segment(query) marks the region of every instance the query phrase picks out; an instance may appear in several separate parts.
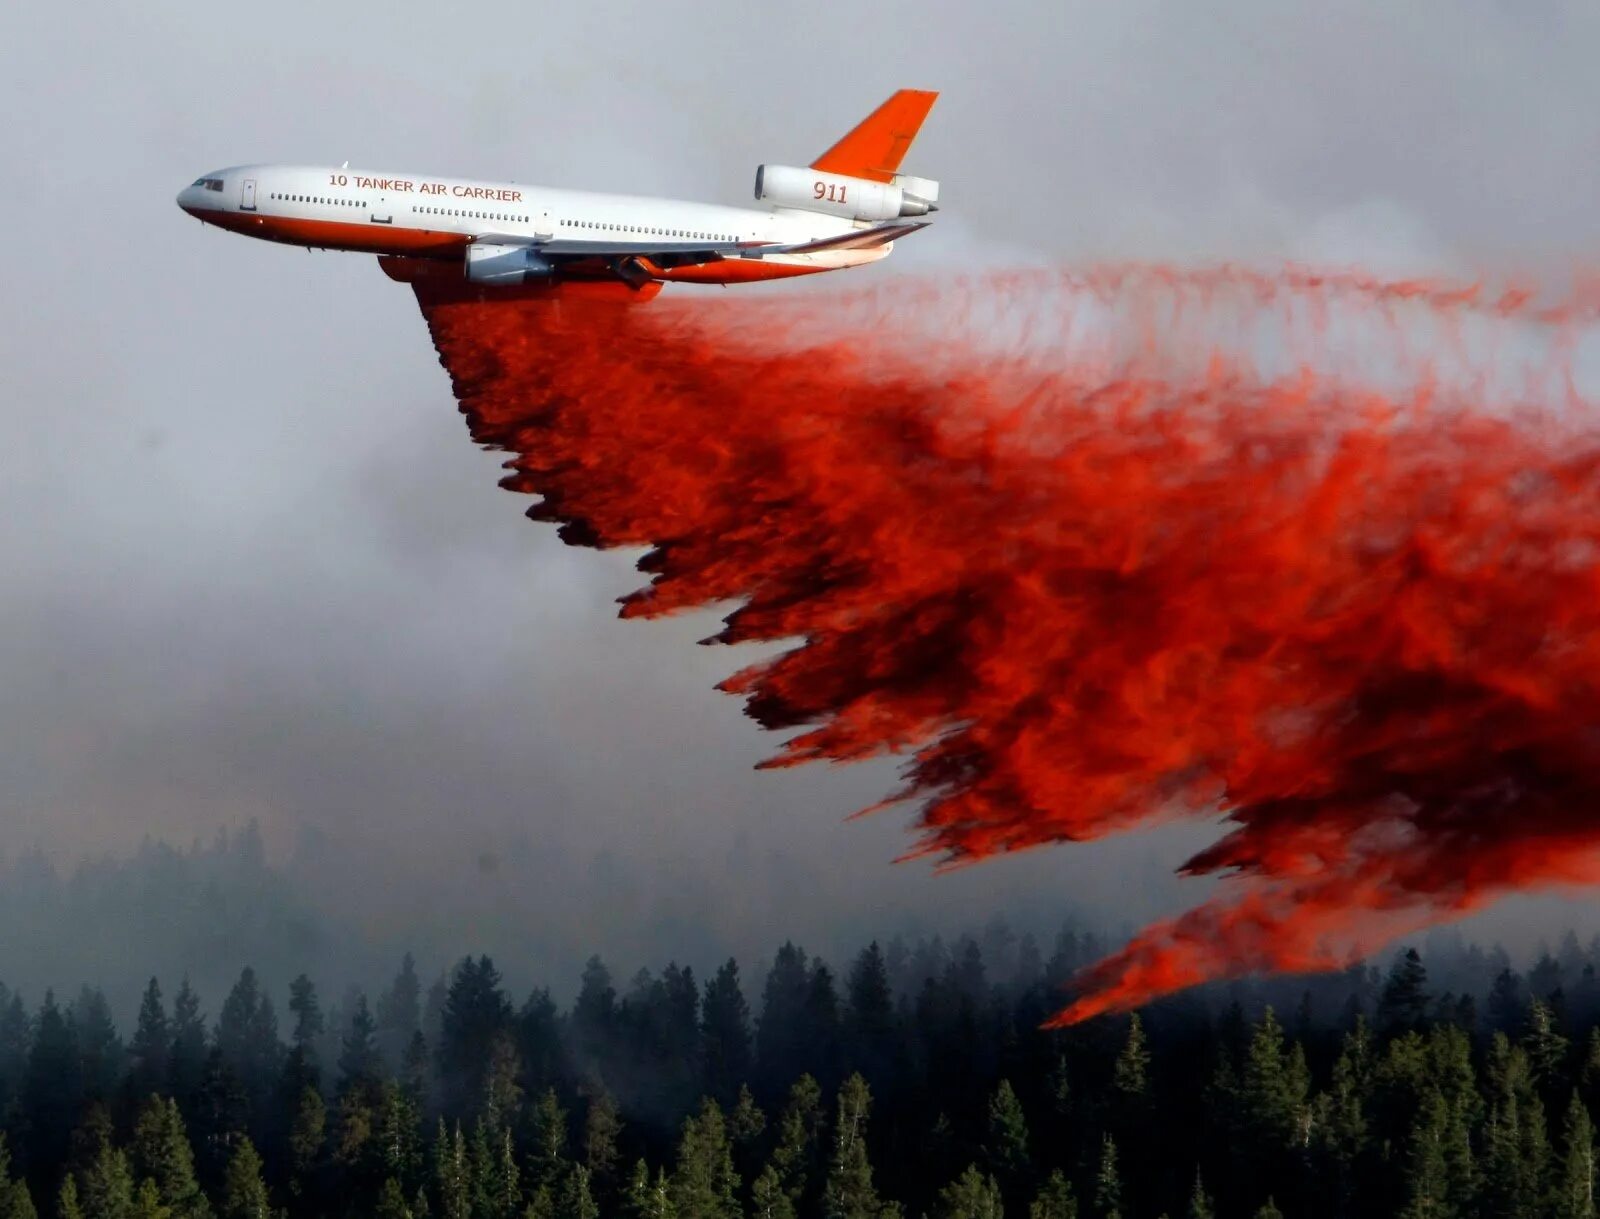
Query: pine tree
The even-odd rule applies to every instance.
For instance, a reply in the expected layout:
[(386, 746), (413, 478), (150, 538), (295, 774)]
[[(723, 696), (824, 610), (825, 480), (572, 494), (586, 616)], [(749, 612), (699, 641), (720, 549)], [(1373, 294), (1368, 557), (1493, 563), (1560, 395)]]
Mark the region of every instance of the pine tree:
[(600, 1212), (590, 1189), (590, 1176), (585, 1166), (574, 1164), (570, 1169), (563, 1184), (556, 1206), (557, 1219), (599, 1219)]
[(676, 1219), (677, 1213), (668, 1181), (664, 1172), (658, 1172), (653, 1180), (646, 1163), (642, 1158), (636, 1163), (626, 1195), (624, 1213), (631, 1219)]
[(312, 1057), (315, 1053), (315, 1047), (324, 1033), (325, 1023), (314, 984), (306, 974), (301, 973), (290, 984), (289, 1010), (294, 1017), (294, 1025), (291, 1037), (293, 1047)]
[(474, 1172), (478, 1213), (488, 1216), (515, 1216), (520, 1208), (523, 1196), (515, 1146), (509, 1129), (502, 1129), (493, 1135), (487, 1121), (480, 1120), (475, 1135)]
[(1438, 1089), (1431, 1089), (1415, 1121), (1411, 1132), (1405, 1185), (1408, 1199), (1400, 1219), (1441, 1219), (1450, 1213), (1447, 1199), (1449, 1191), (1446, 1146), (1450, 1117), (1447, 1103)]
[(785, 1192), (777, 1170), (769, 1163), (756, 1178), (751, 1189), (751, 1219), (797, 1219), (794, 1205)]
[(742, 1180), (751, 1180), (758, 1174), (758, 1152), (767, 1124), (765, 1115), (757, 1105), (748, 1086), (741, 1084), (728, 1120), (729, 1135), (732, 1142), (735, 1166)]
[(584, 1134), (584, 1165), (588, 1172), (591, 1189), (600, 1200), (609, 1202), (617, 1192), (618, 1140), (621, 1134), (622, 1125), (616, 1104), (609, 1093), (602, 1091), (590, 1100), (585, 1117)]
[(1118, 1158), (1117, 1147), (1111, 1135), (1103, 1135), (1100, 1160), (1095, 1182), (1094, 1211), (1096, 1219), (1119, 1219), (1122, 1194), (1122, 1186), (1117, 1163)]
[(528, 1156), (528, 1187), (530, 1191), (545, 1187), (554, 1195), (566, 1175), (569, 1162), (567, 1151), (567, 1116), (553, 1088), (548, 1088), (534, 1107), (532, 1115), (532, 1134)]
[(860, 1074), (852, 1074), (841, 1087), (838, 1094), (833, 1150), (824, 1191), (824, 1213), (831, 1219), (875, 1219), (882, 1207), (873, 1183), (866, 1142), (871, 1103), (870, 1091)]
[(817, 1082), (809, 1075), (802, 1075), (792, 1087), (779, 1123), (778, 1138), (770, 1163), (777, 1176), (784, 1194), (796, 1212), (800, 1211), (814, 1182), (819, 1152), (819, 1134), (822, 1123), (821, 1094)]
[(129, 1047), (130, 1065), (127, 1090), (136, 1102), (142, 1102), (152, 1094), (162, 1091), (167, 1085), (172, 1044), (172, 1030), (162, 998), (162, 994), (157, 978), (151, 977), (142, 998), (135, 1033)]
[(175, 999), (171, 1027), (171, 1043), (168, 1086), (170, 1094), (184, 1112), (191, 1114), (204, 1077), (207, 1054), (207, 1042), (204, 1017), (201, 1011), (198, 997), (191, 986), (189, 979), (185, 976)]
[(440, 1073), (444, 1086), (445, 1114), (457, 1118), (475, 1115), (485, 1096), (485, 1079), (495, 1039), (511, 1027), (512, 1009), (502, 989), (498, 971), (489, 957), (481, 956), (475, 961), (467, 957), (458, 965), (444, 1001), (438, 1045)]
[(1523, 1027), (1526, 1008), (1521, 980), (1507, 967), (1500, 971), (1491, 987), (1487, 1003), (1487, 1014), (1491, 1027), (1500, 1032), (1509, 1033)]
[(37, 1015), (20, 1101), (29, 1123), (27, 1150), (29, 1171), (36, 1179), (54, 1177), (66, 1161), (72, 1135), (83, 1101), (80, 1079), (80, 1062), (72, 1029), (49, 990)]
[(421, 1110), (400, 1086), (391, 1079), (384, 1083), (378, 1108), (375, 1135), (378, 1152), (376, 1163), (378, 1171), (383, 1175), (395, 1176), (405, 1189), (409, 1189), (422, 1179), (425, 1158), (421, 1130)]
[(570, 1021), (574, 1045), (579, 1054), (595, 1061), (607, 1061), (616, 1032), (617, 1009), (616, 996), (610, 972), (599, 956), (592, 956), (586, 963), (580, 982), (580, 990), (572, 1011)]
[(1551, 1007), (1545, 1000), (1535, 999), (1530, 1004), (1527, 1031), (1521, 1043), (1526, 1055), (1534, 1084), (1548, 1095), (1551, 1090), (1560, 1086), (1563, 1081), (1568, 1042), (1557, 1030)]
[(896, 1035), (893, 997), (886, 959), (875, 940), (855, 960), (847, 977), (845, 1027), (848, 1049), (853, 1064), (871, 1082), (881, 1084), (885, 1082), (896, 1061)]
[(280, 1070), (283, 1049), (278, 1041), (276, 1016), (271, 1000), (262, 990), (254, 970), (246, 966), (224, 1002), (219, 1015), (214, 1043), (223, 1061), (239, 1079), (253, 1104), (269, 1094)]
[(393, 1068), (399, 1068), (413, 1037), (420, 1031), (421, 1013), (421, 986), (412, 954), (407, 951), (397, 974), (388, 991), (379, 997), (376, 1010), (380, 1049), (386, 1062)]
[(10, 1154), (4, 1136), (0, 1134), (0, 1219), (37, 1219), (37, 1214), (26, 1183), (11, 1176)]
[(698, 1114), (685, 1120), (678, 1149), (676, 1166), (671, 1179), (671, 1197), (678, 1214), (698, 1219), (738, 1219), (737, 1180), (732, 1163), (731, 1150), (722, 1113), (713, 1100), (706, 1098)]
[(79, 1074), (86, 1099), (97, 1101), (108, 1101), (113, 1097), (122, 1074), (124, 1049), (103, 991), (84, 985), (72, 1005), (68, 1014), (80, 1059)]
[(970, 1165), (962, 1175), (939, 1192), (934, 1211), (935, 1219), (1003, 1219), (1004, 1208), (998, 1185), (993, 1179), (982, 1174), (976, 1165)]
[(262, 1161), (248, 1138), (242, 1138), (229, 1161), (223, 1188), (219, 1219), (269, 1219), (271, 1212), (267, 1190), (262, 1175)]
[(539, 1186), (530, 1196), (522, 1219), (558, 1219), (555, 1193), (547, 1186)]
[(453, 1135), (447, 1131), (442, 1117), (439, 1121), (434, 1147), (434, 1186), (439, 1199), (441, 1219), (471, 1219), (472, 1184), (465, 1143), (458, 1124)]
[(288, 1140), (288, 1153), (289, 1191), (292, 1197), (300, 1198), (312, 1190), (312, 1181), (322, 1161), (326, 1140), (327, 1113), (325, 1102), (316, 1087), (307, 1086), (300, 1091), (291, 1123)]
[(737, 962), (731, 957), (706, 984), (700, 1019), (701, 1066), (707, 1092), (724, 1105), (732, 1104), (739, 1088), (750, 1078), (752, 1062), (750, 1009), (741, 989)]
[(1049, 1175), (1030, 1204), (1029, 1219), (1077, 1219), (1077, 1203), (1070, 1185), (1061, 1171), (1055, 1168)]
[(1009, 1081), (1002, 1078), (988, 1105), (988, 1125), (984, 1148), (989, 1173), (999, 1181), (1009, 1203), (1015, 1208), (1029, 1191), (1031, 1182), (1031, 1165), (1028, 1146), (1029, 1132), (1022, 1107)]
[(63, 1181), (58, 1194), (56, 1213), (58, 1219), (85, 1219), (85, 1215), (79, 1203), (78, 1192), (75, 1179), (69, 1174)]
[(1396, 958), (1382, 991), (1379, 1002), (1377, 1016), (1379, 1027), (1387, 1032), (1394, 1033), (1420, 1028), (1425, 1020), (1430, 1000), (1427, 990), (1427, 973), (1416, 948), (1408, 948)]
[(1278, 1208), (1270, 1195), (1260, 1208), (1255, 1212), (1255, 1219), (1284, 1219), (1282, 1212)]
[(133, 1205), (134, 1185), (126, 1154), (113, 1144), (110, 1118), (102, 1106), (94, 1105), (89, 1109), (83, 1124), (74, 1136), (73, 1171), (77, 1184), (78, 1203), (85, 1214), (93, 1219), (129, 1219)]
[(1287, 1148), (1301, 1144), (1307, 1112), (1308, 1073), (1298, 1044), (1286, 1052), (1282, 1032), (1272, 1008), (1268, 1007), (1252, 1035), (1247, 1052), (1240, 1094), (1245, 1120), (1258, 1146), (1266, 1148)]
[(811, 979), (805, 951), (787, 941), (778, 951), (764, 983), (761, 1012), (756, 1031), (756, 1057), (765, 1095), (776, 1095), (785, 1079), (794, 1078), (798, 1072), (817, 1069), (817, 1065), (806, 1058), (807, 1035), (805, 1027), (806, 1011)]
[(1148, 1087), (1147, 1077), (1150, 1055), (1138, 1013), (1132, 1013), (1129, 1018), (1128, 1035), (1113, 1069), (1113, 1088), (1128, 1100), (1143, 1099)]
[(32, 1039), (31, 1022), (20, 994), (13, 992), (8, 994), (0, 986), (0, 1122), (21, 1104), (21, 1090), (26, 1074)]
[(375, 1211), (375, 1219), (414, 1219), (413, 1211), (406, 1201), (403, 1189), (399, 1181), (393, 1177), (389, 1177), (385, 1181), (379, 1195)]
[(1585, 1046), (1582, 1061), (1578, 1069), (1578, 1084), (1582, 1101), (1591, 1112), (1600, 1104), (1600, 1025), (1592, 1026)]
[(155, 1181), (145, 1179), (135, 1191), (132, 1206), (129, 1213), (132, 1219), (174, 1219), (172, 1210), (161, 1202)]
[(130, 1166), (135, 1180), (153, 1185), (156, 1199), (176, 1219), (201, 1219), (211, 1211), (197, 1181), (193, 1155), (181, 1113), (175, 1101), (153, 1096), (141, 1111), (135, 1125), (130, 1152)]
[(379, 1089), (383, 1075), (382, 1060), (377, 1047), (376, 1036), (377, 1025), (369, 1010), (366, 995), (358, 995), (351, 1015), (342, 1038), (338, 1068), (340, 1073), (339, 1090), (341, 1095), (359, 1094), (370, 1099)]
[(1202, 1176), (1197, 1166), (1193, 1188), (1186, 1213), (1188, 1219), (1214, 1219), (1215, 1215), (1213, 1202), (1205, 1189)]
[(1594, 1128), (1587, 1110), (1575, 1090), (1571, 1097), (1565, 1121), (1564, 1151), (1557, 1207), (1558, 1219), (1595, 1219), (1596, 1209), (1594, 1193), (1596, 1169), (1595, 1161)]

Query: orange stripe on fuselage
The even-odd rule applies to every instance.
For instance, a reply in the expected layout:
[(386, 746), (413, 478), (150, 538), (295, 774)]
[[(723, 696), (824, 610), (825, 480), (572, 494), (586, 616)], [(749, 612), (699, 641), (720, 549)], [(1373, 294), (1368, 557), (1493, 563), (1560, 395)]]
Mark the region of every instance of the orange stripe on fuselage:
[[(229, 211), (194, 211), (198, 219), (229, 231), (282, 243), (416, 259), (445, 260), (463, 257), (470, 238), (463, 234), (367, 223), (354, 223)], [(643, 258), (639, 260), (656, 280), (706, 284), (735, 284), (786, 278), (840, 269), (823, 265), (801, 265), (759, 260), (731, 260), (663, 269)], [(593, 265), (565, 268), (560, 275), (563, 280), (615, 281), (615, 273), (598, 259)], [(505, 290), (490, 288), (489, 293)]]

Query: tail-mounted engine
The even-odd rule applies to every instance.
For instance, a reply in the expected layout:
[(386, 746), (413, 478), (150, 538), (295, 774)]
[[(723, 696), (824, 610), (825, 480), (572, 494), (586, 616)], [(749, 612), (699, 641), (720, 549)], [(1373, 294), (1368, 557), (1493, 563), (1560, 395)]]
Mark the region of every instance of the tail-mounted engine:
[(936, 209), (939, 184), (931, 180), (896, 174), (890, 183), (821, 172), (810, 168), (776, 165), (758, 166), (755, 182), (755, 198), (772, 206), (818, 212), (864, 221), (884, 221), (906, 216), (920, 216)]

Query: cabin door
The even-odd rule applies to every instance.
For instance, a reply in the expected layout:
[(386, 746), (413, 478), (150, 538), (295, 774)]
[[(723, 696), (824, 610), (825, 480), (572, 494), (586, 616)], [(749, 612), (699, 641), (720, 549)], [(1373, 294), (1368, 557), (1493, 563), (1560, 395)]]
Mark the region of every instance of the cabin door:
[(246, 179), (243, 184), (241, 202), (241, 211), (257, 211), (256, 198), (256, 181), (252, 179)]

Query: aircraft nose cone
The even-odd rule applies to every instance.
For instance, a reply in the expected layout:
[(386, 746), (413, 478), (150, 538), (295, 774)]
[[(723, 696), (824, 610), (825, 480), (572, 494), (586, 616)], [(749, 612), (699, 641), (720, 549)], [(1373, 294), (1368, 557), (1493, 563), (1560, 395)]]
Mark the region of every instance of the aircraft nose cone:
[(186, 214), (197, 215), (197, 210), (194, 187), (190, 186), (184, 188), (178, 192), (175, 198), (176, 203)]

